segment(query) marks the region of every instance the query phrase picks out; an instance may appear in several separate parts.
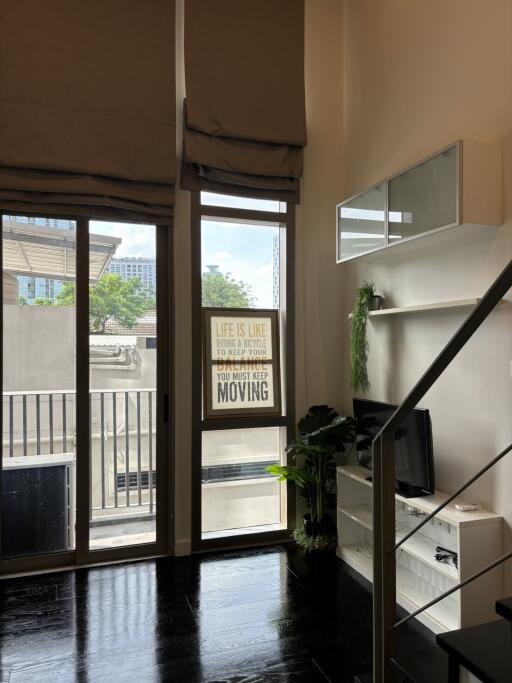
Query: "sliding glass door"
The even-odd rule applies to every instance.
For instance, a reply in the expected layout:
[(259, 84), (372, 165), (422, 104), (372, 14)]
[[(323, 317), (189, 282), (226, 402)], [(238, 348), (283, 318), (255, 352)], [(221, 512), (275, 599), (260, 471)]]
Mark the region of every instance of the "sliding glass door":
[(91, 493), (90, 549), (110, 548), (156, 541), (156, 491), (157, 469), (156, 457), (157, 319), (156, 227), (147, 225), (125, 225), (94, 221), (90, 223), (90, 273), (101, 267), (101, 259), (93, 247), (99, 237), (116, 241), (116, 254), (96, 284), (90, 286), (89, 302), (90, 385), (91, 405), (90, 421), (91, 437), (90, 465), (92, 482)]
[(65, 564), (141, 556), (168, 551), (169, 366), (169, 229), (148, 225), (4, 215), (2, 221), (2, 340), (3, 432), (0, 566), (7, 571)]
[(74, 300), (63, 301), (62, 294), (76, 280), (76, 223), (72, 221), (4, 215), (2, 232), (3, 394), (2, 412), (3, 422), (1, 559), (12, 559), (66, 551), (75, 549), (76, 450), (75, 445), (76, 423), (76, 305)]

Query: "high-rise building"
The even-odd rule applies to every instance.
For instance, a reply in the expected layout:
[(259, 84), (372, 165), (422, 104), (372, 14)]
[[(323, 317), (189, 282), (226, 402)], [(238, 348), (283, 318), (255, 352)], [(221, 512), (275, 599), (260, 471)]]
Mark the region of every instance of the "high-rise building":
[(28, 303), (33, 303), (37, 299), (47, 299), (54, 301), (58, 295), (62, 288), (62, 281), (46, 278), (39, 278), (27, 276), (17, 276), (19, 291), (19, 298)]
[(113, 258), (106, 271), (108, 273), (120, 275), (122, 279), (136, 278), (140, 280), (144, 288), (151, 292), (156, 292), (156, 260), (145, 257), (123, 257), (121, 258)]
[[(17, 276), (19, 292), (19, 297), (27, 303), (32, 304), (37, 299), (47, 299), (54, 301), (58, 295), (62, 288), (62, 281), (54, 279), (21, 275)], [(43, 227), (65, 230), (74, 230), (74, 222), (66, 219), (17, 216), (5, 216), (5, 220), (21, 224), (31, 224)]]

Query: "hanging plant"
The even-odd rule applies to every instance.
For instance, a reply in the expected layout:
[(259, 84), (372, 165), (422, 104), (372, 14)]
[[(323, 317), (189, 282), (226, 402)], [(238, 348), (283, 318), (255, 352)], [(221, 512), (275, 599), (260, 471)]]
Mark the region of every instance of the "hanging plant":
[(352, 313), (351, 324), (351, 385), (354, 392), (367, 392), (370, 387), (367, 370), (367, 364), (369, 348), (369, 344), (367, 338), (367, 327), (368, 313), (370, 309), (370, 302), (375, 295), (375, 287), (374, 283), (365, 281), (362, 286), (357, 291), (357, 296)]

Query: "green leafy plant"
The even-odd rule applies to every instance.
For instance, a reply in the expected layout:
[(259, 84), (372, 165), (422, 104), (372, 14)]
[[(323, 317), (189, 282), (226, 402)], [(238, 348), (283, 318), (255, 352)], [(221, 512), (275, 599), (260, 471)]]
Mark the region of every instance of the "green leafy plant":
[(217, 266), (208, 266), (209, 270), (202, 274), (202, 303), (203, 307), (217, 307), (250, 308), (256, 303), (250, 286), (242, 281), (238, 281), (231, 277), (230, 273), (225, 274), (219, 271)]
[[(306, 549), (311, 549), (314, 543), (303, 544), (304, 536), (317, 538), (317, 546), (331, 547), (333, 537), (335, 540), (335, 528), (327, 513), (335, 508), (336, 458), (339, 454), (345, 453), (348, 445), (353, 446), (355, 438), (354, 421), (351, 417), (341, 416), (332, 408), (326, 405), (319, 405), (310, 407), (306, 416), (298, 422), (298, 438), (287, 446), (286, 451), (293, 464), (287, 465), (272, 465), (267, 467), (268, 472), (278, 477), (278, 481), (294, 481), (305, 500), (308, 512), (305, 517), (307, 524), (304, 530), (298, 530), (295, 537), (296, 541)], [(329, 544), (318, 539), (324, 536), (330, 539)]]
[(367, 324), (370, 301), (375, 294), (375, 287), (374, 283), (365, 281), (362, 286), (357, 291), (356, 301), (352, 312), (351, 327), (351, 383), (352, 389), (356, 392), (358, 391), (367, 392), (370, 387), (367, 370), (367, 365), (369, 346), (367, 335)]
[[(105, 274), (100, 280), (89, 287), (89, 304), (90, 332), (94, 334), (105, 334), (107, 322), (111, 319), (128, 328), (133, 328), (142, 315), (156, 306), (152, 294), (142, 284), (138, 278), (122, 279), (118, 274)], [(65, 282), (56, 299), (56, 305), (65, 306), (75, 306), (75, 284), (70, 282)]]

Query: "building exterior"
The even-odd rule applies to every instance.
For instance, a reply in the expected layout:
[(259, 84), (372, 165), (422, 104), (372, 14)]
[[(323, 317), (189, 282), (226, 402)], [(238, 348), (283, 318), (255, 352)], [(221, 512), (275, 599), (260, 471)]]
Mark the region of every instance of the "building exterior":
[(46, 278), (40, 278), (25, 276), (17, 276), (19, 291), (19, 296), (21, 301), (31, 304), (37, 299), (47, 299), (54, 301), (61, 290), (63, 281)]
[(138, 278), (142, 284), (144, 288), (153, 293), (156, 293), (156, 260), (144, 257), (124, 257), (122, 258), (113, 258), (106, 271), (108, 273), (120, 275), (122, 279)]

